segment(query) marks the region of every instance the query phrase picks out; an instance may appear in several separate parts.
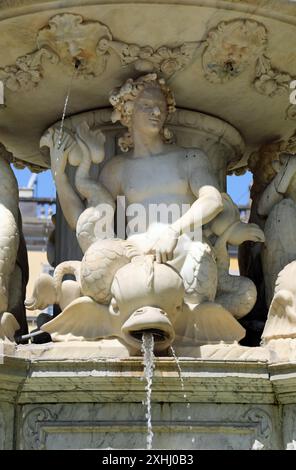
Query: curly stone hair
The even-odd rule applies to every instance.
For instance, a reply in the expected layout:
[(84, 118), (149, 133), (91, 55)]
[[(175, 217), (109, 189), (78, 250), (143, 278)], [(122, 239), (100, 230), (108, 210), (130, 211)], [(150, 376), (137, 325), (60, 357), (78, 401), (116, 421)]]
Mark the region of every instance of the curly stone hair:
[[(129, 79), (120, 87), (113, 90), (110, 95), (110, 102), (114, 108), (111, 119), (113, 123), (119, 121), (129, 130), (119, 140), (119, 145), (122, 151), (126, 152), (134, 146), (131, 129), (132, 125), (132, 115), (135, 101), (139, 94), (146, 88), (156, 87), (162, 91), (167, 103), (167, 111), (169, 115), (175, 112), (175, 100), (172, 92), (166, 84), (164, 79), (159, 79), (155, 73), (144, 75), (135, 80)], [(164, 127), (161, 131), (161, 135), (165, 143), (171, 143), (173, 138), (171, 131)]]

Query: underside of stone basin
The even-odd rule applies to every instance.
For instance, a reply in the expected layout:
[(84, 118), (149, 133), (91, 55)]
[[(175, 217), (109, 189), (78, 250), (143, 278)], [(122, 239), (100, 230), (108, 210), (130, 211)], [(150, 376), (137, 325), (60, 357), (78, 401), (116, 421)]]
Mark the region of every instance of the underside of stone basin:
[[(126, 56), (122, 46), (133, 45), (142, 48), (150, 46), (155, 53), (164, 46), (171, 50), (164, 53), (164, 60), (157, 62), (167, 73), (179, 107), (216, 116), (232, 125), (243, 135), (249, 148), (273, 139), (290, 135), (295, 126), (294, 112), (289, 103), (289, 84), (295, 74), (295, 42), (296, 6), (294, 2), (212, 1), (171, 2), (160, 0), (156, 2), (136, 2), (70, 1), (64, 2), (49, 1), (45, 3), (36, 1), (3, 2), (0, 8), (1, 31), (0, 46), (0, 73), (5, 85), (5, 106), (1, 110), (0, 138), (3, 143), (16, 159), (46, 168), (49, 164), (48, 159), (40, 154), (39, 141), (42, 134), (47, 127), (60, 119), (65, 97), (77, 57), (84, 62), (87, 72), (74, 79), (68, 114), (106, 107), (110, 90), (128, 77), (149, 69), (149, 62), (142, 53), (143, 60), (136, 62), (133, 50)], [(232, 62), (226, 57), (219, 77), (212, 73), (216, 63), (215, 54), (207, 42), (212, 32), (221, 29), (219, 54), (224, 55), (227, 49), (227, 34), (235, 37), (236, 33), (229, 33), (228, 25), (236, 21), (249, 22), (246, 27), (255, 29), (254, 42), (242, 63)], [(178, 71), (174, 73), (173, 59), (176, 49), (183, 46), (187, 48)], [(54, 26), (49, 26), (50, 21), (58, 15), (65, 15), (62, 23), (67, 29), (60, 29), (55, 37)], [(102, 54), (105, 43), (101, 43), (98, 53), (96, 39), (109, 40), (109, 47), (106, 53)], [(242, 44), (241, 37), (237, 37), (237, 44)]]

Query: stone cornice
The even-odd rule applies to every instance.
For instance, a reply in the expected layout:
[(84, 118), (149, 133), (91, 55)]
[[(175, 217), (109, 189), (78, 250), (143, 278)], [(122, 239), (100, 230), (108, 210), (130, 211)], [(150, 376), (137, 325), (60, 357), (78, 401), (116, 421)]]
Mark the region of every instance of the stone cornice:
[(163, 5), (201, 6), (219, 9), (231, 10), (246, 14), (256, 15), (269, 18), (273, 18), (291, 24), (296, 24), (296, 3), (290, 0), (283, 0), (277, 4), (270, 0), (258, 1), (258, 5), (254, 5), (254, 0), (221, 0), (218, 2), (215, 0), (152, 0), (148, 2), (147, 0), (127, 0), (123, 3), (122, 0), (63, 0), (65, 1), (54, 0), (45, 2), (41, 0), (3, 0), (0, 4), (0, 20), (42, 11), (73, 8), (81, 6), (87, 6), (103, 4), (113, 5), (126, 3), (126, 5), (138, 3), (138, 4)]
[[(119, 359), (107, 359), (83, 361), (32, 360), (10, 357), (4, 357), (4, 364), (0, 366), (0, 402), (14, 402), (18, 404), (39, 403), (83, 403), (120, 401), (124, 402), (137, 401), (141, 402), (144, 398), (143, 369), (142, 358)], [(296, 364), (287, 363), (279, 364), (271, 364), (255, 361), (210, 361), (184, 358), (180, 360), (187, 397), (190, 402), (207, 403), (236, 403), (287, 404), (296, 403)], [(184, 398), (176, 365), (172, 358), (157, 359), (153, 383), (153, 400), (158, 401), (183, 402)]]

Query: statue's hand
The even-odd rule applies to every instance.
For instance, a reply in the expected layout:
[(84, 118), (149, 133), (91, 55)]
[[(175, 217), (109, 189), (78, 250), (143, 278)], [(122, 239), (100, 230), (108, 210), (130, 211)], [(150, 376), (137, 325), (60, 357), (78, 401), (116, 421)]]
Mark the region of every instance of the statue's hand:
[(173, 253), (178, 241), (179, 233), (170, 226), (168, 226), (161, 236), (152, 247), (149, 251), (149, 253), (154, 255), (157, 262), (160, 263), (165, 263), (173, 259)]
[(227, 242), (233, 245), (239, 245), (246, 241), (263, 242), (265, 241), (264, 233), (259, 227), (259, 226), (253, 223), (244, 223), (239, 221), (232, 225), (228, 230)]
[(64, 173), (67, 163), (69, 154), (75, 145), (73, 138), (64, 130), (60, 140), (60, 133), (59, 129), (50, 129), (42, 138), (40, 142), (40, 146), (46, 146), (50, 148), (51, 168), (52, 172), (55, 178), (60, 175)]
[(89, 153), (92, 162), (96, 164), (100, 163), (104, 160), (105, 154), (104, 149), (105, 141), (105, 137), (103, 133), (102, 133), (100, 129), (90, 129), (90, 128), (87, 122), (84, 121), (78, 125), (76, 129), (76, 135), (77, 143), (81, 146), (82, 150), (87, 149)]

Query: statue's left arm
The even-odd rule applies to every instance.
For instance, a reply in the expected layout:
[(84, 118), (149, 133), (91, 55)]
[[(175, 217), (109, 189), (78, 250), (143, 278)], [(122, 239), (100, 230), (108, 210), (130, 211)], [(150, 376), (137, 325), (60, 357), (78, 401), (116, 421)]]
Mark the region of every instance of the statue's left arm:
[(223, 209), (223, 203), (221, 194), (207, 158), (201, 151), (195, 150), (197, 151), (189, 151), (186, 157), (189, 185), (192, 192), (197, 198), (186, 213), (170, 226), (170, 227), (180, 234), (185, 233), (191, 229), (192, 225), (197, 228), (206, 224), (215, 218)]
[(201, 151), (197, 150), (191, 151), (189, 150), (185, 158), (185, 162), (188, 180), (191, 191), (197, 198), (186, 213), (168, 227), (165, 232), (153, 247), (152, 253), (155, 253), (156, 261), (165, 263), (173, 258), (173, 253), (179, 238), (182, 233), (190, 232), (192, 228), (197, 229), (214, 219), (223, 209), (223, 204), (222, 197), (206, 156)]

